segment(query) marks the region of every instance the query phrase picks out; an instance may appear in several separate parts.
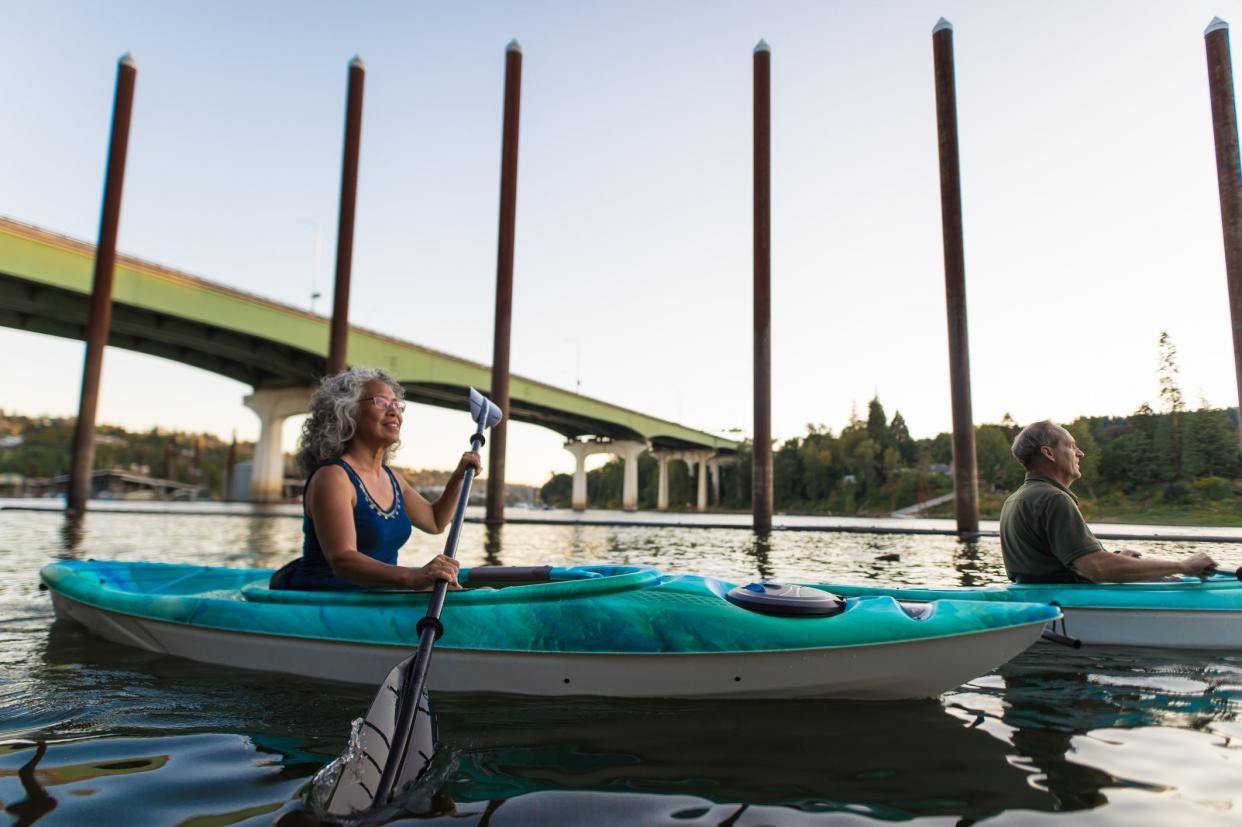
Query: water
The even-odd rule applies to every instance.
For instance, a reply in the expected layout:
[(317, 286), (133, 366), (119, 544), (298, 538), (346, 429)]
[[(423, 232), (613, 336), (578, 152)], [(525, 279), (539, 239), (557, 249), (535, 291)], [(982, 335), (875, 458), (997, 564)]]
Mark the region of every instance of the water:
[[(420, 824), (732, 825), (871, 824), (877, 822), (1031, 824), (1240, 823), (1242, 655), (1097, 649), (1081, 652), (1040, 645), (995, 671), (935, 700), (901, 703), (815, 702), (674, 702), (436, 696), (447, 783)], [(351, 725), (371, 701), (372, 689), (201, 665), (113, 645), (53, 619), (49, 598), (37, 588), (37, 569), (50, 560), (79, 557), (275, 567), (298, 553), (301, 525), (285, 517), (94, 513), (75, 531), (56, 513), (0, 511), (0, 803), (8, 824), (255, 825), (297, 820), (310, 776), (345, 748)], [(999, 549), (994, 538), (964, 545), (949, 537), (783, 532), (761, 542), (741, 530), (638, 526), (511, 525), (490, 534), (480, 525), (466, 525), (459, 554), (465, 564), (639, 564), (742, 581), (765, 577), (793, 580), (877, 580), (906, 585), (973, 585), (1000, 580)], [(1234, 544), (1132, 542), (1145, 553), (1175, 555), (1198, 547), (1235, 564), (1242, 548)], [(415, 534), (402, 559), (417, 563), (440, 550), (443, 538)]]

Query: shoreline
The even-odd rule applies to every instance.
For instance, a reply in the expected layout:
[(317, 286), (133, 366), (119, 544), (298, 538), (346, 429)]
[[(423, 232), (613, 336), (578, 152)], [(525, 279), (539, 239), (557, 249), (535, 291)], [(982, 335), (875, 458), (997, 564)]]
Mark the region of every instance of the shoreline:
[[(668, 512), (646, 511), (628, 512), (594, 509), (578, 512), (565, 509), (547, 511), (507, 508), (506, 523), (517, 525), (578, 525), (583, 526), (751, 530), (750, 513), (726, 512)], [(958, 536), (953, 519), (902, 517), (859, 517), (783, 514), (773, 514), (773, 531), (857, 533), (868, 534)], [(253, 504), (245, 503), (91, 500), (88, 512), (102, 514), (148, 514), (194, 516), (281, 518), (300, 518), (303, 512), (298, 503)], [(1242, 526), (1199, 526), (1147, 525), (1095, 522), (1090, 524), (1100, 540), (1143, 540), (1150, 541), (1242, 543)], [(63, 513), (63, 501), (59, 499), (17, 498), (8, 501), (0, 499), (0, 511)], [(981, 520), (978, 537), (997, 537), (998, 529), (996, 520)], [(472, 506), (467, 509), (465, 522), (484, 523), (484, 507)]]

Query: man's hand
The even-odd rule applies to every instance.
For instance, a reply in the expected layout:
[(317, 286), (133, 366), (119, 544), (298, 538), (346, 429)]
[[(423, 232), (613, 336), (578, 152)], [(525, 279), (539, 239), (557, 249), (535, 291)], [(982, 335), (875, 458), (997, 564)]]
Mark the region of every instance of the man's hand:
[(1206, 579), (1211, 576), (1216, 567), (1216, 563), (1210, 556), (1205, 553), (1200, 552), (1193, 555), (1183, 561), (1182, 562), (1184, 573), (1191, 576), (1197, 576), (1201, 578)]

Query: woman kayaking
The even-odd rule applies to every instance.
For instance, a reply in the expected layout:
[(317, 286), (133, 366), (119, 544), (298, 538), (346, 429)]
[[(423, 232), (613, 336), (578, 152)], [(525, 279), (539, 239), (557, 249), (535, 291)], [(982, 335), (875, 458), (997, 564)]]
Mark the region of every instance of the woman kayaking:
[(353, 368), (324, 379), (311, 400), (311, 412), (302, 429), (297, 460), (307, 478), (304, 492), (303, 555), (273, 575), (272, 588), (307, 590), (346, 590), (376, 587), (430, 589), (436, 580), (447, 580), (452, 588), (457, 588), (458, 561), (440, 554), (419, 569), (397, 565), (398, 551), (410, 536), (412, 526), (428, 533), (440, 533), (449, 525), (466, 468), (483, 471), (478, 453), (465, 452), (439, 498), (431, 504), (387, 466), (399, 442), (404, 409), (403, 388), (389, 373), (378, 369)]

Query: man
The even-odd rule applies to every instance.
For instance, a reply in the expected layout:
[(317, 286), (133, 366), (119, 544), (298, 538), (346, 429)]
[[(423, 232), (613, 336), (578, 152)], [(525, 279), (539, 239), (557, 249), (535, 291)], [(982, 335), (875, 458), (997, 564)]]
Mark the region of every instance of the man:
[(1004, 562), (1010, 579), (1017, 582), (1053, 583), (1076, 582), (1124, 582), (1156, 579), (1171, 575), (1208, 576), (1216, 563), (1207, 554), (1197, 553), (1181, 561), (1140, 558), (1138, 551), (1107, 552), (1088, 528), (1069, 487), (1082, 476), (1079, 464), (1084, 455), (1071, 434), (1058, 424), (1047, 420), (1026, 426), (1013, 441), (1012, 453), (1027, 470), (1024, 483), (1005, 502), (1000, 513), (1000, 535)]

